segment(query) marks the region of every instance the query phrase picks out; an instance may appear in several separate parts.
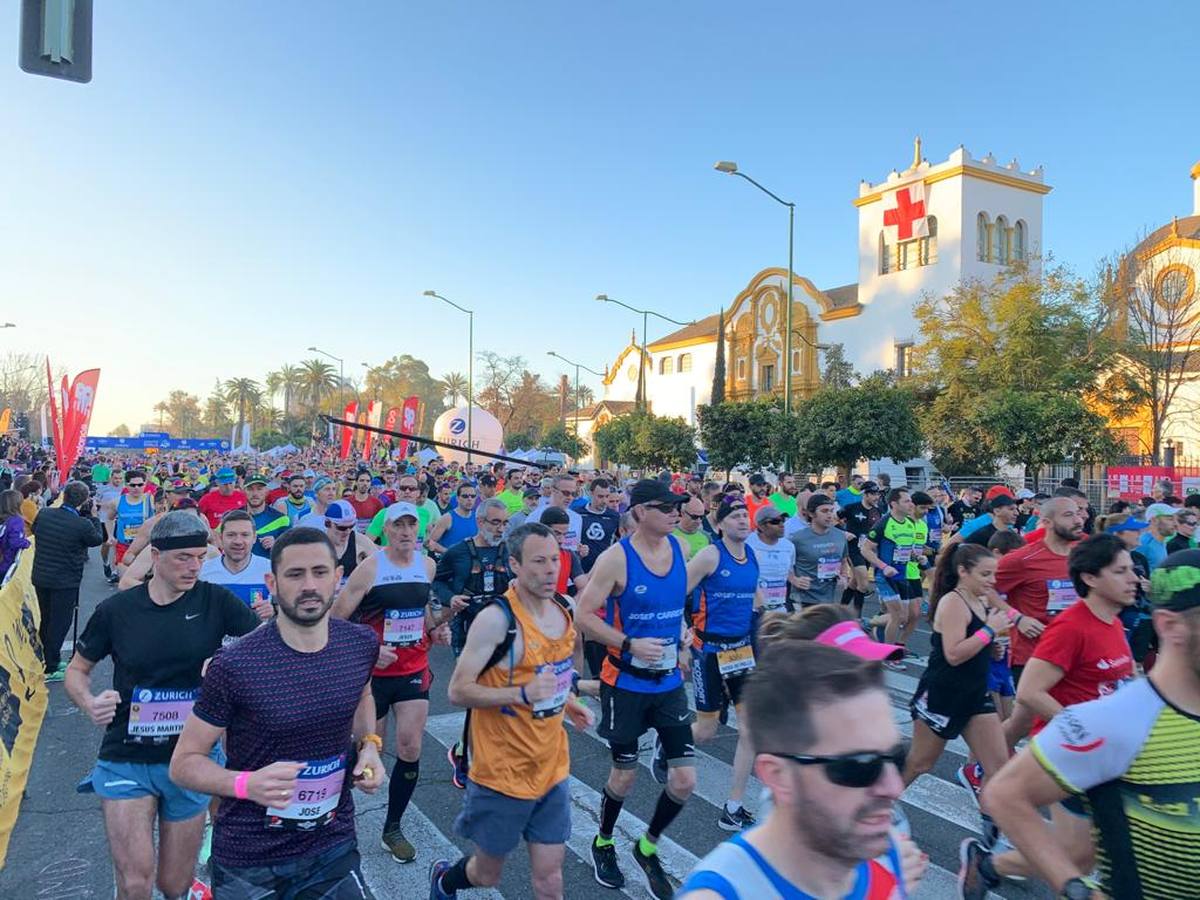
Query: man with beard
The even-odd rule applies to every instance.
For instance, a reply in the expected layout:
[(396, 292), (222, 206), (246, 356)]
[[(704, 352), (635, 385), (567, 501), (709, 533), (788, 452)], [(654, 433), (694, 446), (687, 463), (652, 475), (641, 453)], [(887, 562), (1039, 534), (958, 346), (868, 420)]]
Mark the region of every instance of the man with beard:
[(247, 511), (251, 517), (255, 534), (255, 541), (251, 552), (256, 556), (265, 559), (269, 559), (271, 547), (280, 534), (292, 524), (287, 516), (267, 504), (267, 476), (252, 474), (246, 477), (244, 492), (247, 498)]
[(429, 549), (438, 554), (443, 554), (450, 548), (475, 534), (477, 530), (475, 508), (478, 497), (478, 490), (473, 484), (465, 482), (458, 485), (455, 494), (457, 498), (457, 505), (443, 513), (431, 526), (426, 544)]
[[(371, 629), (329, 617), (340, 573), (329, 540), (318, 530), (299, 527), (282, 534), (273, 549), (268, 584), (279, 605), (280, 616), (213, 659), (171, 762), (170, 778), (179, 786), (225, 798), (215, 822), (211, 862), (214, 900), (286, 896), (370, 899), (360, 869), (351, 786), (372, 794), (383, 782), (382, 741), (374, 731), (374, 705), (369, 679), (379, 650)], [(209, 758), (210, 750), (224, 737), (229, 759), (224, 769)]]
[(282, 514), (287, 516), (291, 524), (297, 524), (301, 518), (312, 512), (312, 505), (306, 494), (307, 482), (302, 473), (295, 473), (286, 481), (287, 493), (273, 504), (273, 509)]
[(760, 827), (732, 838), (700, 861), (677, 895), (682, 900), (756, 900), (763, 897), (842, 897), (885, 898), (910, 896), (915, 884), (905, 883), (898, 846), (891, 835), (891, 812), (903, 789), (904, 742), (894, 721), (881, 665), (814, 642), (786, 639), (763, 649), (757, 669), (746, 684), (744, 701), (754, 726), (756, 774), (772, 794), (773, 807)]
[(798, 514), (797, 499), (797, 489), (795, 477), (792, 473), (783, 472), (779, 474), (778, 490), (770, 495), (769, 499), (772, 506), (784, 513), (788, 517), (793, 517)]
[(313, 483), (314, 498), (310, 501), (311, 505), (311, 512), (297, 519), (295, 523), (298, 526), (317, 528), (319, 531), (325, 527), (326, 511), (330, 505), (336, 500), (336, 492), (337, 486), (333, 479), (327, 476), (318, 476)]

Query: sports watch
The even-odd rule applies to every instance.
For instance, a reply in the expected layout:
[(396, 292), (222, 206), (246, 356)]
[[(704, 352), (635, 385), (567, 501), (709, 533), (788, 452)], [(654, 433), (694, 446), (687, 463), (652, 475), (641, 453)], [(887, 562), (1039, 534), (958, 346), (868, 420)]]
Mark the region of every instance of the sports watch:
[(1083, 878), (1075, 877), (1064, 883), (1060, 896), (1066, 900), (1090, 900), (1093, 896), (1093, 888)]

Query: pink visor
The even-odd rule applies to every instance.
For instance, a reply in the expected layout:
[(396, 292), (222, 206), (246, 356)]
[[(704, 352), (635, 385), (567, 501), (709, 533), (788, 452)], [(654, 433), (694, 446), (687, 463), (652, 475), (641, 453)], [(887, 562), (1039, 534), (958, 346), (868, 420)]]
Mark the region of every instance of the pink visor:
[(838, 648), (864, 659), (875, 660), (898, 660), (903, 658), (904, 650), (902, 646), (881, 643), (872, 639), (865, 633), (857, 622), (845, 621), (828, 628), (816, 638), (816, 643)]

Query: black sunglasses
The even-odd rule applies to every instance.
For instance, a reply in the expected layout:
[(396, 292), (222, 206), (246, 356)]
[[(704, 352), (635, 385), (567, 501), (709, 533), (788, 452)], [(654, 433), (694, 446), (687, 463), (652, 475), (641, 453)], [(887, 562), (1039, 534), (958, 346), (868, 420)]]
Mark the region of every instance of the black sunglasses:
[(652, 502), (644, 504), (647, 508), (655, 509), (665, 514), (669, 514), (680, 509), (680, 505), (676, 503), (656, 502)]
[(835, 785), (853, 788), (864, 788), (876, 784), (882, 776), (885, 764), (890, 762), (903, 774), (908, 751), (907, 745), (899, 744), (887, 753), (864, 752), (830, 756), (810, 756), (773, 752), (769, 754), (790, 760), (801, 765), (824, 765), (827, 778)]
[(766, 519), (760, 520), (760, 524), (765, 525), (779, 525), (784, 522), (784, 518), (768, 518)]

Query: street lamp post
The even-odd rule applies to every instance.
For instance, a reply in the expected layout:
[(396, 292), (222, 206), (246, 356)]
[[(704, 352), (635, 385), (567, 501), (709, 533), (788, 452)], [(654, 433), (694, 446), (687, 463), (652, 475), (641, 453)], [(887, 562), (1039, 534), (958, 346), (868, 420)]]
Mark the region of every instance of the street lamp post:
[[(374, 368), (367, 362), (362, 362), (361, 366), (367, 370), (367, 379)], [(377, 389), (372, 391), (372, 400), (379, 401), (378, 391)]]
[(315, 352), (338, 362), (339, 366), (339, 400), (343, 410), (345, 406), (345, 388), (344, 365), (344, 360), (332, 354), (322, 350), (314, 346), (311, 346), (306, 349), (311, 352)]
[(713, 166), (717, 171), (741, 177), (782, 205), (788, 208), (789, 216), (787, 304), (785, 328), (784, 367), (784, 414), (790, 414), (792, 406), (792, 350), (793, 314), (794, 218), (795, 204), (783, 199), (738, 169), (737, 163), (729, 161), (720, 161)]
[(579, 388), (580, 370), (582, 369), (600, 377), (604, 377), (604, 374), (582, 364), (572, 361), (552, 350), (546, 352), (550, 355), (570, 365), (574, 366), (575, 372), (574, 387), (575, 385), (574, 420), (575, 432), (577, 439), (579, 435), (578, 423), (579, 401)]
[(468, 341), (469, 347), (467, 400), (467, 463), (471, 463), (471, 451), (473, 447), (473, 361), (474, 357), (473, 346), (473, 311), (462, 306), (432, 290), (425, 290), (423, 295), (439, 299), (468, 316)]
[(643, 323), (642, 334), (643, 339), (639, 361), (640, 396), (638, 402), (640, 408), (644, 410), (646, 406), (646, 397), (647, 383), (645, 369), (645, 361), (648, 354), (647, 347), (647, 318), (652, 315), (671, 323), (682, 326), (693, 325), (694, 321), (686, 322), (677, 320), (653, 310), (638, 309), (602, 293), (595, 296), (596, 301), (613, 303), (642, 316)]

